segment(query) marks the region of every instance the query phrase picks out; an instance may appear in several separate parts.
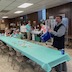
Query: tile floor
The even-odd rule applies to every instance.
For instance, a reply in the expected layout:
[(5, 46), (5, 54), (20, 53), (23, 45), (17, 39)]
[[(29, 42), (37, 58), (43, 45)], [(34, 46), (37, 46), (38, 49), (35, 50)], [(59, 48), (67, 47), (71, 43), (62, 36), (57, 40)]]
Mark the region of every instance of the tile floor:
[[(0, 72), (18, 72), (18, 69), (13, 70), (13, 67), (11, 66), (11, 62), (9, 62), (7, 61), (8, 57), (9, 56), (3, 56), (3, 58), (1, 54), (0, 57)], [(72, 72), (72, 60), (68, 62), (67, 63), (68, 72)], [(68, 52), (71, 57), (72, 59), (72, 49), (68, 49), (68, 47), (66, 50), (67, 54)], [(45, 46), (45, 44), (41, 43), (39, 44), (41, 44)], [(25, 71), (23, 72), (27, 72), (29, 71)], [(56, 71), (51, 71), (54, 72)], [(46, 46), (48, 46), (47, 44)], [(49, 45), (50, 47), (50, 44)]]

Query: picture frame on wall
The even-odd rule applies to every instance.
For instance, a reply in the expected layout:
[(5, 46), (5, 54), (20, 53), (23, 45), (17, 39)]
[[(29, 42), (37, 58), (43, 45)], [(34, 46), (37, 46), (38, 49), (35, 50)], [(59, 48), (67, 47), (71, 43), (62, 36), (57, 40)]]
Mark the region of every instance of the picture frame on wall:
[(0, 24), (0, 28), (1, 30), (5, 30), (5, 26), (6, 28), (5, 24)]
[(60, 14), (59, 15), (63, 17), (61, 18), (65, 18), (65, 14)]

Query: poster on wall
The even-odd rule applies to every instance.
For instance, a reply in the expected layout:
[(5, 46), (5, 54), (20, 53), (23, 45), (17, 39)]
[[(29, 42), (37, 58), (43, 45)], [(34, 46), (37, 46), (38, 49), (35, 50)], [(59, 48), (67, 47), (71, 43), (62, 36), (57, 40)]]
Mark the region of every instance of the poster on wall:
[(49, 19), (54, 19), (54, 16), (49, 16)]
[(5, 30), (5, 24), (0, 24), (0, 28), (1, 30)]
[(63, 17), (61, 18), (65, 18), (65, 14), (60, 14), (59, 15)]

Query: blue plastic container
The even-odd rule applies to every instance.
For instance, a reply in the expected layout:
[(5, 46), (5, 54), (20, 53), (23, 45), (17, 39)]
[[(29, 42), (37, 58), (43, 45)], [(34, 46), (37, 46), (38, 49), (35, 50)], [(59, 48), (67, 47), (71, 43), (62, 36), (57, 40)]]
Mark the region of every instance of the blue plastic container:
[(65, 54), (65, 50), (63, 48), (61, 51), (62, 56), (63, 55)]
[(48, 41), (51, 37), (51, 34), (48, 32), (44, 33), (46, 34), (41, 35), (41, 37), (40, 37), (43, 42), (44, 42)]

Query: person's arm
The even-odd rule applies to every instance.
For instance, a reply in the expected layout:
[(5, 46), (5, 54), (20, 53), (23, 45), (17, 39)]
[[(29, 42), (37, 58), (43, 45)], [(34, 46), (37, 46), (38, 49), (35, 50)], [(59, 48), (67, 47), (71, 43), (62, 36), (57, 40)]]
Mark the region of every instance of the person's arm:
[(66, 30), (65, 26), (61, 26), (59, 30), (57, 32), (55, 31), (50, 31), (50, 33), (51, 33), (55, 36), (61, 37), (61, 36), (65, 35)]

